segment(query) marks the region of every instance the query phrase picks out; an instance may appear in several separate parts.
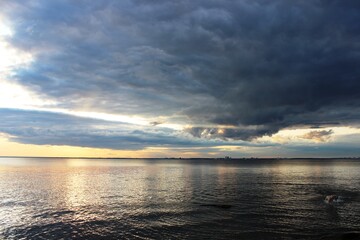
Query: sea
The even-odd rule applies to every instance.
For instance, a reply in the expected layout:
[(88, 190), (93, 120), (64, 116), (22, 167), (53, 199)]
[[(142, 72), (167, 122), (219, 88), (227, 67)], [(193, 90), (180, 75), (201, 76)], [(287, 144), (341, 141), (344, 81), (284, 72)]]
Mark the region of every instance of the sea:
[[(86, 159), (64, 158), (0, 158), (0, 239), (360, 239), (360, 159)], [(337, 195), (337, 201), (329, 203), (324, 200), (329, 195)]]

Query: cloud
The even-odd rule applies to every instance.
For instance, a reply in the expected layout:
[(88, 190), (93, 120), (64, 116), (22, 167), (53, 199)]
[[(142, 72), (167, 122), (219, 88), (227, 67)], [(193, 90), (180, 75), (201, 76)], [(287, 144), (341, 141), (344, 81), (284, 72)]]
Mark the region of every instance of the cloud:
[(149, 123), (153, 126), (156, 126), (162, 124), (162, 122), (154, 121)]
[[(79, 117), (56, 113), (33, 111), (28, 111), (1, 109), (2, 120), (0, 124), (0, 132), (8, 134), (12, 141), (29, 144), (50, 145), (64, 145), (101, 148), (114, 149), (130, 149), (134, 150), (143, 149), (147, 147), (162, 146), (187, 146), (197, 144), (188, 140), (171, 129), (147, 127), (124, 123), (103, 121)], [(197, 145), (202, 145), (200, 141)]]
[[(257, 137), (274, 134), (281, 129), (298, 126), (317, 127), (359, 123), (360, 90), (360, 54), (360, 26), (359, 1), (288, 1), (284, 0), (264, 1), (260, 0), (248, 1), (143, 1), (139, 0), (119, 1), (55, 1), (13, 1), (0, 3), (5, 15), (13, 21), (14, 35), (7, 40), (14, 47), (31, 53), (35, 59), (30, 68), (17, 70), (12, 80), (58, 101), (62, 106), (70, 109), (75, 108), (101, 112), (149, 116), (160, 116), (168, 121), (175, 119), (195, 127), (186, 130), (194, 136), (207, 139), (209, 134), (214, 138), (232, 140), (251, 140)], [(218, 125), (230, 126), (220, 135)]]
[(221, 139), (226, 141), (231, 140), (237, 140), (250, 141), (258, 137), (267, 135), (271, 135), (277, 131), (272, 128), (269, 128), (265, 126), (254, 126), (256, 127), (244, 128), (213, 128), (195, 127), (187, 128), (185, 131), (189, 133), (193, 136), (198, 138), (213, 139)]
[(301, 136), (301, 138), (315, 141), (316, 142), (326, 142), (330, 140), (332, 133), (333, 135), (333, 130), (329, 129), (331, 130), (312, 131), (309, 132)]
[(206, 141), (194, 138), (180, 131), (153, 125), (144, 126), (126, 123), (106, 121), (95, 119), (73, 116), (65, 114), (39, 111), (29, 111), (0, 108), (0, 114), (3, 118), (0, 122), (0, 132), (9, 136), (11, 141), (28, 144), (49, 145), (63, 145), (123, 150), (138, 150), (153, 147), (160, 147), (177, 149), (186, 148), (210, 148), (216, 146), (246, 146), (255, 147), (272, 146), (275, 144), (252, 144), (244, 142), (240, 142), (216, 140)]

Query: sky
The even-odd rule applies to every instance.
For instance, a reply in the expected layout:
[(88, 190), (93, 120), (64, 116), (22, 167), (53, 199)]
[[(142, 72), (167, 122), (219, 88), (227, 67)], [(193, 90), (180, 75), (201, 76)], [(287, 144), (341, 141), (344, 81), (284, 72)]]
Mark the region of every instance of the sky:
[(0, 1), (0, 156), (124, 157), (360, 157), (360, 20), (360, 0), (315, 0), (311, 1), (265, 0), (234, 0), (224, 1), (202, 0), (162, 1), (134, 0), (73, 1), (67, 0)]

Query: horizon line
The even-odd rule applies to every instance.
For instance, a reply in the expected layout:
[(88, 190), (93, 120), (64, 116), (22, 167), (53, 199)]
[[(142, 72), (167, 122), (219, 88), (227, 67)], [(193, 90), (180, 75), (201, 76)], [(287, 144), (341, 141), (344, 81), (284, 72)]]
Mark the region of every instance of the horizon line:
[(58, 157), (50, 156), (0, 156), (0, 158), (43, 158), (66, 159), (146, 159), (175, 160), (181, 160), (202, 159), (206, 159), (211, 160), (209, 159), (218, 160), (251, 160), (255, 159), (262, 160), (283, 160), (290, 159), (288, 160), (295, 159), (293, 160), (305, 159), (303, 160), (310, 159), (360, 159), (360, 156), (352, 157), (68, 157), (56, 156)]

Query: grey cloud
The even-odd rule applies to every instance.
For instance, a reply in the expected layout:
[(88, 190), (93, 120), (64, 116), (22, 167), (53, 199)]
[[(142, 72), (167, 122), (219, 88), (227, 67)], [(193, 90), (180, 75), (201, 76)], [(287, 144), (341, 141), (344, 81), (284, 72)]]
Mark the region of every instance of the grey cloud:
[(192, 138), (190, 135), (167, 128), (156, 126), (142, 126), (125, 123), (104, 121), (56, 113), (36, 111), (29, 111), (9, 109), (0, 109), (0, 114), (2, 118), (0, 122), (0, 133), (4, 133), (9, 135), (11, 141), (28, 144), (51, 145), (64, 145), (101, 148), (123, 150), (137, 150), (149, 147), (188, 148), (195, 147), (209, 147), (225, 145), (242, 146), (251, 146), (255, 147), (270, 146), (274, 144), (251, 144), (244, 142), (232, 142), (216, 140), (206, 141)]
[(271, 135), (277, 132), (274, 127), (260, 126), (253, 126), (255, 127), (241, 128), (215, 128), (193, 127), (185, 129), (193, 136), (198, 138), (213, 139), (221, 139), (226, 141), (229, 140), (239, 140), (250, 141), (258, 137), (266, 135)]
[[(4, 109), (0, 109), (2, 120), (0, 123), (0, 132), (5, 133), (10, 135), (12, 141), (29, 144), (50, 145), (65, 145), (102, 148), (115, 149), (131, 149), (135, 150), (147, 147), (162, 146), (187, 146), (197, 144), (193, 141), (190, 141), (173, 130), (164, 128), (152, 128), (144, 126), (138, 126), (130, 124), (90, 119), (55, 113)], [(203, 144), (199, 141), (198, 145)]]
[[(214, 136), (218, 138), (250, 140), (261, 135), (270, 135), (283, 128), (298, 126), (320, 127), (325, 125), (358, 123), (360, 106), (360, 54), (360, 5), (359, 1), (289, 1), (285, 0), (265, 1), (261, 0), (245, 1), (104, 1), (100, 3), (91, 1), (41, 1), (37, 4), (11, 1), (0, 5), (15, 22), (16, 33), (11, 40), (12, 45), (37, 54), (37, 61), (28, 69), (19, 70), (13, 79), (49, 96), (60, 100), (68, 107), (79, 107), (102, 111), (153, 116), (182, 116), (195, 125), (215, 124), (232, 125), (223, 136)], [(190, 131), (191, 135), (202, 137), (200, 132), (213, 130), (199, 127)], [(256, 130), (242, 130), (241, 126), (255, 126)]]

